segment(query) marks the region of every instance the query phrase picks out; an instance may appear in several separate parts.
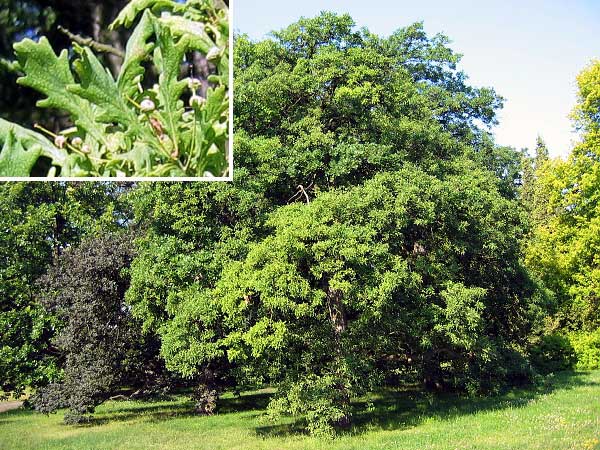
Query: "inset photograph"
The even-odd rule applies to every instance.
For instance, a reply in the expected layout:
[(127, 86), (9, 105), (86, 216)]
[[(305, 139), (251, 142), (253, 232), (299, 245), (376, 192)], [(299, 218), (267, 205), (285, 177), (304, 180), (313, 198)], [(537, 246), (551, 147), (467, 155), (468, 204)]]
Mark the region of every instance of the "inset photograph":
[(194, 0), (182, 1), (160, 0), (115, 0), (107, 2), (49, 2), (45, 8), (41, 2), (3, 1), (0, 27), (4, 29), (0, 43), (0, 179), (112, 179), (121, 178), (134, 179), (229, 180), (232, 173), (230, 83), (232, 77), (230, 60), (231, 14), (228, 0)]

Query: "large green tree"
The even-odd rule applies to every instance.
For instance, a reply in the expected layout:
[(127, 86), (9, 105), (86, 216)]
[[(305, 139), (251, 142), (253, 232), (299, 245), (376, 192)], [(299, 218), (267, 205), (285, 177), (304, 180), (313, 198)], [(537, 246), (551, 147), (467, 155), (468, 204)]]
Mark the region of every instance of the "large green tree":
[(515, 194), (519, 153), (495, 146), (488, 131), (502, 102), (492, 89), (471, 87), (444, 35), (429, 37), (417, 23), (383, 39), (365, 30), (357, 31), (350, 16), (324, 13), (314, 19), (304, 19), (258, 43), (238, 35), (235, 46), (235, 178), (233, 184), (142, 185), (130, 195), (138, 226), (144, 230), (131, 271), (131, 285), (126, 298), (147, 331), (159, 333), (166, 365), (215, 393), (229, 384), (268, 382), (280, 388), (271, 410), (305, 415), (313, 432), (348, 422), (351, 396), (391, 381), (417, 380), (433, 387), (453, 386), (483, 391), (512, 375), (524, 373), (523, 338), (529, 327), (534, 288), (518, 262), (522, 220)]
[(308, 415), (310, 426), (316, 429), (326, 421), (344, 423), (349, 419), (349, 398), (378, 386), (393, 372), (405, 380), (423, 380), (431, 387), (469, 388), (479, 392), (494, 388), (495, 383), (519, 374), (514, 354), (523, 349), (530, 326), (528, 301), (534, 289), (519, 261), (519, 238), (523, 231), (517, 208), (497, 191), (491, 174), (461, 160), (436, 176), (410, 166), (392, 173), (383, 173), (349, 191), (333, 190), (322, 194), (309, 204), (298, 203), (278, 209), (266, 222), (274, 230), (264, 239), (251, 245), (245, 260), (228, 265), (214, 291), (208, 294), (223, 312), (228, 334), (220, 341), (230, 359), (267, 382), (281, 382), (275, 409)]

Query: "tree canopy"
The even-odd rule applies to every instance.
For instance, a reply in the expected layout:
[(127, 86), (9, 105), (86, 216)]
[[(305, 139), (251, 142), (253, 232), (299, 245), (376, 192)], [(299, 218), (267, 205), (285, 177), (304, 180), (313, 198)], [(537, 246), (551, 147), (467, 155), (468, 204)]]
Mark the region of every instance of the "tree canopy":
[(237, 35), (235, 46), (235, 180), (231, 185), (143, 185), (130, 195), (138, 224), (147, 230), (133, 264), (127, 300), (146, 329), (159, 333), (167, 367), (191, 378), (210, 368), (211, 380), (241, 385), (268, 381), (279, 388), (270, 410), (304, 415), (313, 431), (325, 431), (350, 420), (349, 397), (392, 381), (418, 380), (433, 388), (456, 387), (485, 392), (510, 378), (527, 377), (526, 336), (536, 311), (536, 290), (519, 261), (520, 237), (524, 234), (523, 216), (515, 198), (514, 165), (520, 156), (515, 151), (495, 146), (487, 130), (502, 102), (492, 89), (468, 86), (466, 75), (456, 68), (460, 58), (449, 47), (445, 36), (428, 37), (418, 23), (383, 38), (355, 28), (350, 16), (325, 13), (313, 19), (304, 19), (258, 43)]

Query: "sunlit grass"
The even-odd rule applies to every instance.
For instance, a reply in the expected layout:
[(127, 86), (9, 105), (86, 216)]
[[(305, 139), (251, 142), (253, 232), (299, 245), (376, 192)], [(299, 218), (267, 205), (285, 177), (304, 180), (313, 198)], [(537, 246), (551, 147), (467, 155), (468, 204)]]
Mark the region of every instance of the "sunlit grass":
[(264, 408), (270, 395), (266, 392), (248, 393), (239, 398), (229, 395), (223, 400), (220, 413), (211, 417), (199, 417), (193, 414), (193, 405), (182, 396), (168, 401), (138, 402), (110, 402), (99, 407), (93, 423), (85, 426), (67, 426), (62, 423), (62, 414), (46, 416), (23, 410), (12, 411), (0, 414), (0, 449), (166, 449), (362, 449), (600, 449), (600, 371), (575, 374), (559, 374), (547, 385), (534, 389), (516, 389), (494, 398), (467, 399), (456, 395), (430, 396), (414, 391), (388, 392), (370, 398), (374, 405), (368, 410), (358, 402), (354, 428), (332, 440), (307, 436), (291, 420), (275, 423), (265, 421)]

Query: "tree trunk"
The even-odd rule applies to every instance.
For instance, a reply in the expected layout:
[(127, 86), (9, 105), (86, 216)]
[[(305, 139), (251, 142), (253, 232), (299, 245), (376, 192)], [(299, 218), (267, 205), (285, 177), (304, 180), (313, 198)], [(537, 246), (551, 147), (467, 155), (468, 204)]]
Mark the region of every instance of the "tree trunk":
[[(342, 347), (342, 334), (347, 330), (347, 319), (345, 309), (342, 300), (342, 293), (328, 287), (327, 296), (330, 320), (334, 331), (334, 350), (337, 363), (340, 368), (344, 355), (344, 351)], [(337, 374), (339, 381), (337, 388), (339, 395), (340, 406), (347, 411), (350, 404), (350, 395), (344, 383), (346, 377), (342, 370), (339, 370)], [(347, 428), (350, 424), (350, 414), (346, 414), (336, 421), (335, 426), (341, 428)]]
[(201, 377), (201, 381), (195, 392), (194, 397), (196, 401), (196, 411), (201, 415), (213, 415), (217, 408), (217, 404), (219, 396), (218, 384), (216, 380), (216, 374), (211, 368), (206, 367), (203, 372)]
[[(119, 5), (114, 5), (99, 3), (93, 6), (91, 11), (92, 33), (92, 38), (99, 43), (104, 43), (115, 48), (117, 50), (124, 52), (123, 40), (126, 38), (126, 35), (122, 35), (120, 31), (107, 29), (110, 22), (116, 17), (119, 12)], [(104, 53), (105, 61), (114, 77), (118, 76), (123, 61), (123, 57), (110, 53)]]
[(101, 33), (103, 22), (103, 7), (102, 3), (98, 3), (93, 6), (92, 13), (92, 36), (95, 41), (100, 42), (101, 38)]
[(342, 293), (333, 289), (329, 288), (327, 294), (330, 319), (333, 327), (336, 343), (336, 353), (341, 354), (340, 342), (342, 333), (347, 329), (347, 320), (344, 306), (342, 300)]

